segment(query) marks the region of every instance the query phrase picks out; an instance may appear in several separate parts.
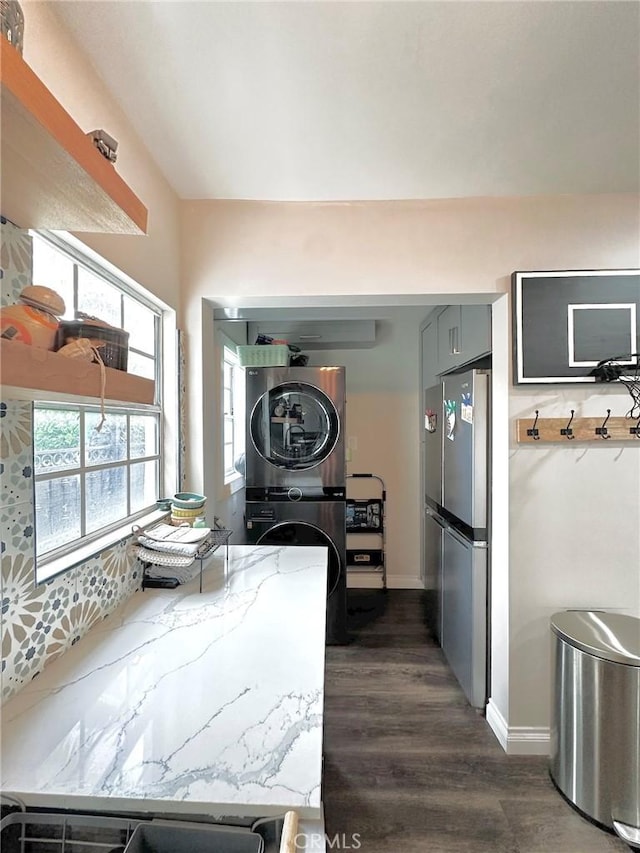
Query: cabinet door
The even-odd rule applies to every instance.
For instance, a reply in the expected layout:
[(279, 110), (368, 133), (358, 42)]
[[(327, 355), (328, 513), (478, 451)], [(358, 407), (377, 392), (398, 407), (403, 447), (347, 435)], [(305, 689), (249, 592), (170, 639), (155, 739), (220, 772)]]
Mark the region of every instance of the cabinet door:
[(461, 305), (449, 305), (437, 318), (438, 356), (439, 373), (444, 372), (454, 367), (461, 362)]
[(424, 555), (422, 577), (425, 593), (427, 624), (434, 637), (440, 642), (441, 638), (441, 591), (442, 555), (443, 524), (440, 520), (430, 509), (426, 509), (424, 520)]
[(464, 305), (461, 311), (461, 355), (462, 363), (466, 363), (491, 352), (491, 308), (487, 305)]
[(442, 625), (441, 646), (449, 664), (473, 707), (483, 708), (486, 700), (487, 662), (487, 580), (487, 549), (475, 547), (450, 530), (443, 532), (442, 579)]
[(438, 344), (437, 323), (434, 319), (424, 328), (421, 334), (422, 390), (432, 387), (437, 383), (439, 370), (438, 359)]
[(288, 321), (276, 320), (262, 320), (248, 323), (248, 339), (252, 344), (260, 333), (276, 339), (281, 339), (306, 349), (319, 349), (334, 346), (344, 347), (370, 345), (375, 345), (375, 320)]

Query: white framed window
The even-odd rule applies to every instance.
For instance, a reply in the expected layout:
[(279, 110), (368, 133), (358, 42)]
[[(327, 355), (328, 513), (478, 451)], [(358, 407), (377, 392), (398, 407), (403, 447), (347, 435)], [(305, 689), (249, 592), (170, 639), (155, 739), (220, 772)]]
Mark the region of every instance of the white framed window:
[(160, 331), (161, 310), (93, 259), (83, 255), (80, 251), (66, 244), (56, 235), (29, 232), (33, 239), (33, 283), (53, 288), (64, 299), (66, 310), (62, 319), (75, 320), (78, 312), (95, 317), (113, 326), (123, 329), (129, 333), (129, 343), (127, 372), (156, 380), (156, 387), (160, 387), (161, 340)]
[(222, 380), (223, 402), (223, 461), (224, 483), (228, 484), (243, 476), (243, 461), (245, 446), (245, 429), (244, 370), (240, 365), (236, 350), (225, 344), (223, 348)]
[(36, 536), (36, 558), (56, 554), (91, 538), (95, 538), (152, 508), (160, 492), (160, 414), (152, 411), (105, 407), (106, 420), (98, 432), (101, 415), (100, 406), (42, 403), (35, 403), (34, 408), (34, 461)]
[[(104, 422), (100, 402), (42, 401), (34, 404), (33, 421), (36, 563), (36, 582), (40, 582), (78, 561), (73, 558), (79, 553), (85, 558), (96, 552), (110, 535), (113, 542), (132, 522), (155, 509), (155, 502), (163, 492), (163, 427), (159, 394), (154, 405), (104, 403)], [(66, 302), (65, 319), (74, 319), (79, 311), (129, 332), (128, 372), (156, 380), (156, 388), (161, 388), (162, 340), (162, 310), (92, 258), (84, 257), (80, 251), (55, 236), (31, 232), (33, 239), (33, 282), (55, 289)]]

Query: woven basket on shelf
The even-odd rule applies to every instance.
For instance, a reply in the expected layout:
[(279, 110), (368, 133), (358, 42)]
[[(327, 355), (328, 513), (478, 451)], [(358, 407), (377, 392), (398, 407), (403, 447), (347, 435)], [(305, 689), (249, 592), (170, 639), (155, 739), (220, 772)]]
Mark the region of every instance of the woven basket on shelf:
[(240, 366), (247, 367), (288, 366), (289, 362), (289, 349), (287, 345), (247, 345), (243, 346), (238, 346), (237, 350)]

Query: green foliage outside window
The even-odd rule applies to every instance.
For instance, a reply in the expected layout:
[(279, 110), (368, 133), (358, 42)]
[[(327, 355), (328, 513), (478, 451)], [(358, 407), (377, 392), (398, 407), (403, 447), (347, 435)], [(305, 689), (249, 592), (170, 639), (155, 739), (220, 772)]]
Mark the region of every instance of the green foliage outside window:
[(36, 451), (57, 450), (64, 448), (74, 448), (79, 446), (80, 425), (78, 412), (46, 410), (46, 414), (36, 410), (34, 417), (34, 444)]

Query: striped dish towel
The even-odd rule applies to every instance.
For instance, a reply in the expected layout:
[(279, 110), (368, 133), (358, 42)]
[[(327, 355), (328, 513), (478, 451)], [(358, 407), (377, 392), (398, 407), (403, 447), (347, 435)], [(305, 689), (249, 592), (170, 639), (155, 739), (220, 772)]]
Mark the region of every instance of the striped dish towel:
[(162, 541), (155, 540), (145, 535), (140, 534), (137, 538), (138, 544), (150, 550), (190, 557), (194, 557), (200, 547), (200, 543), (187, 543), (175, 542), (166, 540)]

